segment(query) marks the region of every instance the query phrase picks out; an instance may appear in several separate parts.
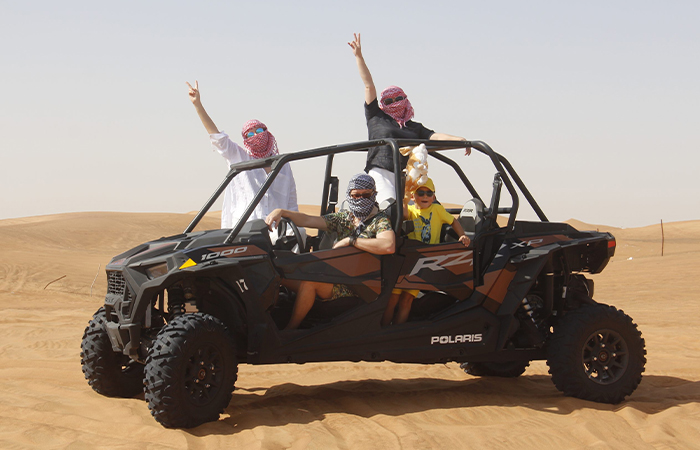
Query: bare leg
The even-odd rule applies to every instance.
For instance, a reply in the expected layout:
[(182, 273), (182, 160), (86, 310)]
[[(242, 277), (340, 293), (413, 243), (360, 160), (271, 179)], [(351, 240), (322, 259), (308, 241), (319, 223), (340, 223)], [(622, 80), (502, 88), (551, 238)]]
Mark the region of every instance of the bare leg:
[(394, 324), (399, 324), (404, 323), (407, 321), (411, 308), (414, 297), (410, 292), (404, 291), (401, 295), (398, 304), (398, 311), (396, 320)]
[(281, 285), (289, 289), (294, 292), (298, 291), (302, 281), (298, 280), (281, 279), (280, 283)]
[(399, 300), (399, 293), (392, 293), (389, 299), (381, 321), (381, 326), (386, 326), (390, 324), (393, 318), (395, 309), (397, 304)]
[(313, 305), (316, 297), (318, 296), (324, 299), (330, 298), (332, 292), (333, 284), (327, 283), (311, 282), (303, 281), (298, 290), (296, 299), (292, 314), (289, 322), (285, 329), (288, 330), (297, 328), (301, 323)]

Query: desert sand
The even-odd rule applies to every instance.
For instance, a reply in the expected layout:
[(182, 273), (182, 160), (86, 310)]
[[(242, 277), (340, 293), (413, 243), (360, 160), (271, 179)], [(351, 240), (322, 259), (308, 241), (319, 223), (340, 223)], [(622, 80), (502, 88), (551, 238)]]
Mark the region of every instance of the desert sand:
[[(700, 448), (700, 268), (700, 221), (666, 223), (664, 254), (662, 258), (660, 225), (631, 229), (619, 229), (570, 221), (576, 228), (611, 231), (617, 238), (617, 253), (603, 273), (595, 276), (597, 301), (614, 305), (632, 316), (646, 339), (648, 364), (640, 387), (620, 405), (599, 404), (562, 396), (551, 383), (545, 362), (534, 362), (518, 379), (491, 379), (468, 376), (454, 363), (430, 366), (386, 363), (332, 363), (299, 365), (241, 366), (234, 398), (219, 421), (188, 430), (166, 430), (152, 418), (143, 398), (125, 399), (109, 398), (96, 394), (85, 381), (80, 366), (80, 343), (85, 325), (101, 304), (106, 289), (105, 264), (115, 255), (139, 243), (183, 231), (193, 214), (74, 213), (0, 221), (0, 448), (219, 449), (223, 448), (420, 449), (482, 448), (493, 449), (595, 449)], [(218, 217), (213, 213), (203, 228), (218, 228)]]

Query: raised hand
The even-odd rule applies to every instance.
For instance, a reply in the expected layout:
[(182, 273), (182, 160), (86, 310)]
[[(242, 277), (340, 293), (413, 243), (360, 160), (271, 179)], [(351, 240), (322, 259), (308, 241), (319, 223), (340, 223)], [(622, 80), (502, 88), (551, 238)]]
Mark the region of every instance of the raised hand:
[(361, 38), (359, 33), (354, 33), (354, 39), (353, 41), (348, 43), (352, 50), (354, 55), (357, 57), (362, 56), (361, 49)]
[(193, 104), (198, 104), (201, 102), (200, 95), (198, 87), (198, 81), (195, 81), (195, 85), (194, 87), (188, 82), (186, 82), (189, 88), (189, 97)]

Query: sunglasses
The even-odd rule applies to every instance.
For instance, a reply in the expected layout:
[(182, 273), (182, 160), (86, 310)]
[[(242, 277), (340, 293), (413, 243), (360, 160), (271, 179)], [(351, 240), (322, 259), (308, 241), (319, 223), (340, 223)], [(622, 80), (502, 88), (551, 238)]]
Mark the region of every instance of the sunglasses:
[(265, 128), (260, 127), (253, 130), (247, 132), (245, 136), (248, 138), (252, 137), (257, 134), (259, 134), (267, 130)]
[(434, 192), (430, 190), (417, 190), (416, 192), (415, 190), (415, 195), (419, 197), (427, 196), (428, 197), (432, 197), (434, 194)]
[(394, 98), (386, 98), (382, 100), (382, 103), (385, 105), (389, 105), (395, 102), (401, 101), (407, 98), (408, 97), (402, 96), (401, 95)]
[(354, 199), (358, 199), (362, 198), (367, 199), (371, 198), (374, 193), (375, 192), (370, 192), (368, 193), (360, 193), (350, 194), (350, 197)]

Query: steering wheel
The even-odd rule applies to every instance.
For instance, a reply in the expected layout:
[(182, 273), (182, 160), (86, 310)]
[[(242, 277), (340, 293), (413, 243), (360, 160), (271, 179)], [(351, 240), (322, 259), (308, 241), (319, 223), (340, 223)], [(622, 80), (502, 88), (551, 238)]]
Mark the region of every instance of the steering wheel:
[[(298, 245), (300, 253), (304, 252), (303, 243), (300, 232), (296, 224), (288, 218), (282, 217), (279, 222), (278, 227), (279, 236), (278, 241), (284, 249), (293, 249), (295, 245)], [(294, 236), (292, 237), (286, 235), (287, 230), (287, 226), (291, 227)]]

